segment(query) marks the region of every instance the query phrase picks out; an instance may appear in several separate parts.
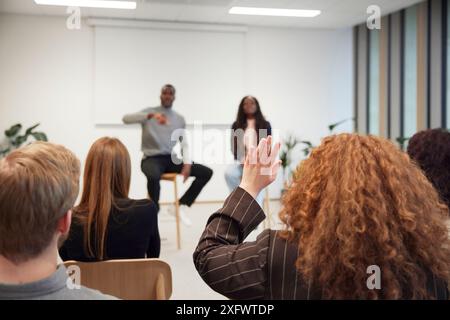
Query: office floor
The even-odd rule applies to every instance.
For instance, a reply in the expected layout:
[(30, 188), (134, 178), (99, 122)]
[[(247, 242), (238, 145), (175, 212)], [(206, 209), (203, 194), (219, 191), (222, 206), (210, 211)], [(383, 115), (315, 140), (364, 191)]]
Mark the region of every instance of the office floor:
[[(161, 247), (161, 258), (170, 264), (172, 270), (173, 284), (173, 293), (171, 299), (178, 300), (186, 299), (189, 300), (198, 300), (225, 299), (225, 297), (215, 292), (205, 284), (198, 274), (194, 266), (192, 255), (209, 216), (216, 210), (221, 207), (221, 204), (195, 204), (186, 210), (187, 215), (193, 222), (192, 226), (188, 227), (182, 224), (181, 227), (181, 236), (182, 246), (181, 250), (177, 250), (176, 245), (176, 230), (175, 219), (167, 213), (168, 205), (162, 206), (159, 216), (159, 227), (162, 240)], [(274, 221), (273, 227), (278, 220), (278, 214), (280, 206), (279, 201), (271, 201), (270, 208)], [(257, 234), (263, 230), (262, 223), (258, 229), (251, 233), (246, 240), (250, 241), (255, 239)]]

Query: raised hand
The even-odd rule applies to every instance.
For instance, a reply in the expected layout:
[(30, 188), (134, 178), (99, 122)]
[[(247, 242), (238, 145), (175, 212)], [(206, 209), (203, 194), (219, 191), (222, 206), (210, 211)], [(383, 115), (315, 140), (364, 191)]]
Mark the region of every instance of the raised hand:
[(276, 143), (272, 149), (272, 138), (270, 135), (267, 139), (262, 138), (257, 148), (253, 147), (250, 148), (245, 159), (242, 179), (239, 186), (242, 188), (255, 198), (266, 187), (275, 180), (280, 166), (281, 162), (278, 158), (278, 155), (280, 147), (280, 143)]

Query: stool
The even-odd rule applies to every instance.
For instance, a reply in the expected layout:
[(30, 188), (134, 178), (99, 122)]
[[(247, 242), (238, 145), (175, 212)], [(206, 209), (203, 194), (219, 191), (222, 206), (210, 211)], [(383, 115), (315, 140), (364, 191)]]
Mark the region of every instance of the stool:
[(165, 173), (161, 176), (161, 180), (172, 182), (173, 182), (174, 190), (174, 197), (175, 199), (173, 203), (175, 206), (175, 211), (177, 239), (177, 249), (181, 249), (180, 234), (180, 227), (179, 206), (178, 192), (177, 183), (177, 173)]

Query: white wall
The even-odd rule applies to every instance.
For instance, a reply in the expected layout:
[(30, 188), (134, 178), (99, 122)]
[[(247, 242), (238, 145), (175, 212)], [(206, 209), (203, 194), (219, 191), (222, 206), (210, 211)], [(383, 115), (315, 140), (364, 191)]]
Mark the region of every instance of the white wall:
[[(128, 146), (133, 162), (131, 197), (145, 197), (145, 178), (140, 171), (140, 132), (138, 126), (95, 126), (94, 121), (93, 95), (94, 75), (94, 31), (83, 23), (81, 30), (70, 31), (65, 28), (65, 18), (0, 14), (0, 132), (19, 121), (26, 126), (39, 122), (51, 141), (66, 145), (83, 160), (94, 139), (105, 135), (118, 137)], [(245, 65), (245, 88), (248, 93), (258, 97), (263, 111), (275, 130), (279, 129), (282, 136), (291, 131), (303, 139), (313, 140), (316, 144), (326, 134), (328, 124), (352, 116), (352, 50), (351, 29), (335, 30), (307, 30), (264, 28), (250, 28), (246, 36)], [(228, 193), (223, 177), (224, 165), (211, 164), (215, 172), (211, 182), (200, 196), (200, 200), (222, 200)], [(163, 185), (161, 201), (172, 199), (172, 194), (169, 185)], [(281, 185), (280, 180), (271, 189), (271, 196), (278, 197)], [(348, 123), (339, 130), (350, 130), (352, 123)], [(182, 96), (178, 96), (177, 103), (182, 103)], [(216, 127), (224, 132), (226, 127)], [(228, 151), (225, 141), (223, 147)], [(159, 93), (155, 92), (155, 101)], [(237, 109), (237, 105), (229, 107)]]
[[(154, 93), (159, 91), (162, 83), (172, 83), (177, 89), (177, 95), (181, 98), (176, 110), (183, 114), (188, 125), (198, 121), (210, 124), (229, 125), (229, 120), (235, 116), (234, 108), (230, 108), (243, 96), (244, 84), (245, 28), (233, 30), (208, 31), (182, 28), (179, 23), (171, 23), (161, 27), (121, 27), (96, 25), (94, 34), (95, 40), (95, 66), (94, 103), (96, 124), (121, 124), (124, 112), (135, 112), (138, 108), (159, 103), (158, 96)], [(213, 106), (215, 112), (209, 112)]]

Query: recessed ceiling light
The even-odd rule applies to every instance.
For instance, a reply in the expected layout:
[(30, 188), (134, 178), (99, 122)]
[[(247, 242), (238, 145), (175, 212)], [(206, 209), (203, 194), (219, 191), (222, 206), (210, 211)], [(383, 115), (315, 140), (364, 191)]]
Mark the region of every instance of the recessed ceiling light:
[(123, 1), (101, 0), (34, 0), (36, 4), (43, 5), (67, 6), (84, 7), (102, 8), (123, 9), (136, 9), (136, 1)]
[(229, 10), (229, 14), (253, 15), (268, 16), (273, 16), (296, 17), (313, 17), (317, 16), (322, 12), (319, 10), (311, 10), (289, 9), (269, 8), (247, 7), (233, 7)]

